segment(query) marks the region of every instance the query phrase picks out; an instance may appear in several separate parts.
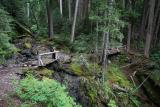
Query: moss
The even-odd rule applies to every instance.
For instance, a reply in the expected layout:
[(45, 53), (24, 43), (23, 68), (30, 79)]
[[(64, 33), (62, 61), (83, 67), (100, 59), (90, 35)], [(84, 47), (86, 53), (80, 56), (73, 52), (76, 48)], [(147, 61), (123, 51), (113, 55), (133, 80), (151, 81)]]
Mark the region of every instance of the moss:
[(25, 43), (24, 44), (24, 48), (29, 49), (32, 47), (31, 43), (27, 42)]
[(48, 69), (43, 67), (44, 68), (40, 68), (36, 69), (35, 73), (40, 76), (51, 77), (54, 72), (55, 71), (52, 71)]
[(96, 91), (93, 87), (89, 87), (92, 89), (88, 90), (88, 95), (90, 98), (91, 102), (95, 102), (95, 101), (97, 97), (97, 89)]
[(111, 64), (113, 65), (109, 65), (108, 74), (108, 76), (107, 77), (110, 82), (113, 83), (120, 85), (122, 87), (126, 87), (124, 88), (131, 89), (133, 87), (131, 83), (130, 82), (121, 71), (119, 67), (117, 65)]
[(113, 100), (111, 99), (108, 104), (108, 107), (117, 107), (116, 104), (115, 100)]
[(27, 68), (22, 70), (22, 73), (25, 74), (32, 74), (36, 76), (37, 77), (43, 77), (43, 76), (47, 77), (51, 77), (52, 75), (53, 73), (54, 75), (54, 71), (52, 71), (44, 67), (38, 67), (40, 68), (33, 69)]
[(72, 73), (79, 76), (83, 75), (83, 70), (82, 72), (81, 66), (75, 63), (71, 63), (69, 67), (71, 73)]
[(99, 88), (99, 83), (96, 82), (98, 81), (95, 81), (92, 77), (88, 76), (90, 77), (87, 77), (87, 81), (85, 84), (86, 89), (85, 87), (87, 94), (86, 92), (87, 95), (90, 99), (90, 103), (91, 105), (96, 103), (98, 99), (96, 98), (98, 98), (98, 94), (100, 87)]

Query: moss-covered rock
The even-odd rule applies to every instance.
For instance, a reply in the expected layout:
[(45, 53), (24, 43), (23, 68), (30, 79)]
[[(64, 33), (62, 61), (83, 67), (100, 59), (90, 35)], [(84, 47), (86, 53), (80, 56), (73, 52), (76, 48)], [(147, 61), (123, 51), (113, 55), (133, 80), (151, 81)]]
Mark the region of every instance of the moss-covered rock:
[(83, 72), (81, 66), (75, 63), (71, 63), (69, 67), (70, 73), (72, 73), (78, 76), (84, 75), (83, 74)]
[(31, 74), (39, 78), (46, 77), (51, 77), (54, 73), (54, 71), (52, 70), (50, 70), (44, 67), (38, 67), (40, 68), (33, 69), (27, 68), (22, 70), (22, 74), (20, 74), (24, 76), (24, 78), (27, 74)]
[(36, 69), (34, 73), (39, 76), (51, 77), (52, 75), (53, 73), (54, 75), (54, 71), (52, 71), (46, 68), (43, 67), (41, 68)]
[(25, 45), (23, 47), (27, 49), (30, 49), (32, 47), (31, 43), (27, 42), (23, 44)]

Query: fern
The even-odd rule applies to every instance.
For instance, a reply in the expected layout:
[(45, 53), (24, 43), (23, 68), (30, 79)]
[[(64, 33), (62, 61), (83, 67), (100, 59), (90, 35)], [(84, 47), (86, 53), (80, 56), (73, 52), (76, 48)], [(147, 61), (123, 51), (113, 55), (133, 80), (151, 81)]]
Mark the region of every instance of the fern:
[(62, 85), (56, 81), (51, 79), (45, 78), (44, 77), (42, 81), (40, 81), (32, 76), (27, 76), (26, 78), (21, 81), (19, 87), (17, 89), (17, 94), (22, 100), (34, 102), (39, 103), (44, 105), (42, 106), (53, 107), (81, 107), (75, 103), (73, 99), (69, 95), (68, 97), (68, 92), (66, 92), (66, 90), (65, 86)]

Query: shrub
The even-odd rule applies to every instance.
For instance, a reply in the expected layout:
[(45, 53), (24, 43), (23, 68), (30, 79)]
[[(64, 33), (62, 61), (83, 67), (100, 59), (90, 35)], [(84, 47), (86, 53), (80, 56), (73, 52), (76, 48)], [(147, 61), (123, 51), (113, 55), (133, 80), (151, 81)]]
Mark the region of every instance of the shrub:
[(34, 102), (38, 104), (42, 104), (43, 106), (52, 107), (79, 107), (69, 95), (68, 97), (68, 92), (66, 92), (66, 90), (65, 86), (62, 85), (56, 81), (51, 79), (45, 78), (42, 79), (42, 81), (38, 81), (40, 80), (33, 78), (35, 77), (28, 75), (30, 76), (28, 76), (20, 82), (19, 86), (16, 91), (18, 96), (23, 100), (28, 101)]
[(109, 80), (113, 83), (120, 85), (122, 87), (126, 87), (124, 88), (131, 89), (132, 87), (132, 85), (128, 79), (127, 81), (127, 79), (123, 73), (121, 72), (120, 68), (116, 65), (113, 64), (109, 66), (108, 72), (108, 76), (107, 76)]
[(110, 100), (108, 104), (108, 107), (117, 107), (116, 104), (116, 102), (114, 100)]
[(5, 58), (10, 56), (18, 50), (13, 46), (15, 45), (12, 45), (9, 41), (10, 39), (7, 34), (3, 33), (0, 33), (0, 45), (1, 43), (0, 52), (0, 56), (3, 57), (1, 56), (5, 57)]
[[(5, 58), (10, 56), (15, 52), (17, 51), (15, 47), (9, 42), (10, 38), (9, 36), (12, 36), (10, 35), (12, 32), (12, 24), (11, 26), (12, 19), (7, 12), (2, 9), (0, 9), (0, 46), (1, 44), (0, 49), (0, 58), (1, 62), (3, 58), (4, 60)], [(3, 63), (2, 61), (1, 63)]]

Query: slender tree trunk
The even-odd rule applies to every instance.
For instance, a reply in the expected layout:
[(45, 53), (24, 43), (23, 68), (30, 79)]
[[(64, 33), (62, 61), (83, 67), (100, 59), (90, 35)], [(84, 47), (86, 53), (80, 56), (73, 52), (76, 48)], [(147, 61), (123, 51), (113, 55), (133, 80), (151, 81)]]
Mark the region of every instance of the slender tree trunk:
[(145, 27), (147, 22), (148, 16), (148, 10), (146, 6), (147, 6), (148, 2), (148, 0), (144, 0), (143, 5), (144, 7), (143, 8), (142, 17), (141, 22), (142, 20), (141, 25), (140, 32), (138, 38), (139, 45), (143, 40), (144, 43), (144, 41)]
[(159, 15), (160, 9), (160, 1), (157, 1), (156, 6), (158, 7), (155, 8), (155, 12), (154, 21), (153, 28), (154, 30), (153, 31), (154, 33), (153, 34), (154, 36), (152, 42), (153, 40), (153, 46), (151, 47), (155, 47), (157, 43), (157, 38), (159, 30), (160, 24), (160, 13)]
[(30, 13), (30, 3), (27, 3), (27, 15), (29, 21)]
[(97, 29), (96, 42), (96, 54), (98, 54), (98, 37), (99, 39), (98, 35), (99, 36), (98, 32), (99, 28), (99, 25), (98, 20), (96, 24)]
[(102, 65), (105, 70), (106, 70), (107, 66), (107, 54), (109, 53), (107, 53), (109, 41), (109, 33), (107, 32), (105, 33), (104, 34), (104, 41), (103, 39), (104, 43), (103, 50), (103, 54)]
[[(102, 82), (104, 83), (105, 78), (104, 78), (106, 70), (107, 70), (108, 54), (109, 42), (109, 32), (111, 31), (106, 31), (105, 33), (104, 31), (104, 35), (103, 40), (104, 38), (103, 43), (104, 41), (103, 46), (104, 44), (103, 49), (102, 63), (102, 69), (103, 67), (102, 71), (103, 69)], [(110, 7), (109, 10), (108, 15), (105, 11), (105, 16), (110, 16), (111, 14), (111, 10), (110, 9), (112, 8), (113, 0), (108, 0), (110, 1), (107, 0), (106, 2), (109, 7)], [(109, 22), (107, 24), (110, 24), (110, 20)], [(105, 25), (106, 26), (106, 22)]]
[(71, 0), (68, 0), (68, 10), (69, 20), (71, 23), (72, 18), (71, 20), (71, 14), (72, 16), (71, 11)]
[(146, 42), (145, 46), (144, 55), (145, 57), (149, 58), (149, 53), (151, 44), (151, 40), (153, 35), (153, 20), (154, 12), (155, 4), (155, 0), (150, 0), (149, 5), (150, 5), (149, 14), (149, 19), (147, 33), (146, 38)]
[(50, 0), (46, 0), (47, 16), (48, 18), (48, 31), (49, 35), (48, 36), (49, 38), (53, 37), (54, 33), (53, 32), (53, 17), (52, 13), (53, 15), (52, 8), (50, 2)]
[(121, 0), (123, 1), (122, 6), (125, 10), (125, 8), (126, 1), (125, 0)]
[[(128, 25), (128, 31), (127, 44), (127, 50), (126, 48), (127, 54), (130, 50), (130, 46), (132, 33), (132, 27), (131, 20), (129, 18)], [(132, 2), (130, 1), (128, 2), (129, 8), (130, 13), (132, 10)]]
[(130, 45), (132, 32), (132, 26), (130, 22), (128, 25), (128, 33), (127, 46), (127, 51), (126, 49), (127, 53), (130, 51)]
[(107, 60), (108, 56), (108, 49), (109, 45), (108, 47), (109, 41), (109, 34), (110, 33), (106, 32), (104, 34), (104, 41), (103, 39), (104, 43), (103, 50), (102, 65), (103, 71), (102, 80), (103, 84), (105, 79), (104, 76), (107, 69), (107, 65), (108, 59)]
[(60, 0), (60, 9), (61, 17), (63, 17), (63, 6), (62, 8), (63, 3), (62, 0)]
[(160, 15), (159, 17), (156, 28), (155, 29), (154, 35), (155, 35), (154, 41), (154, 45), (155, 47), (157, 43), (158, 33), (160, 29)]
[(76, 4), (75, 9), (74, 18), (72, 27), (71, 38), (71, 42), (73, 42), (75, 37), (75, 29), (77, 17), (78, 10), (79, 0), (76, 0)]

